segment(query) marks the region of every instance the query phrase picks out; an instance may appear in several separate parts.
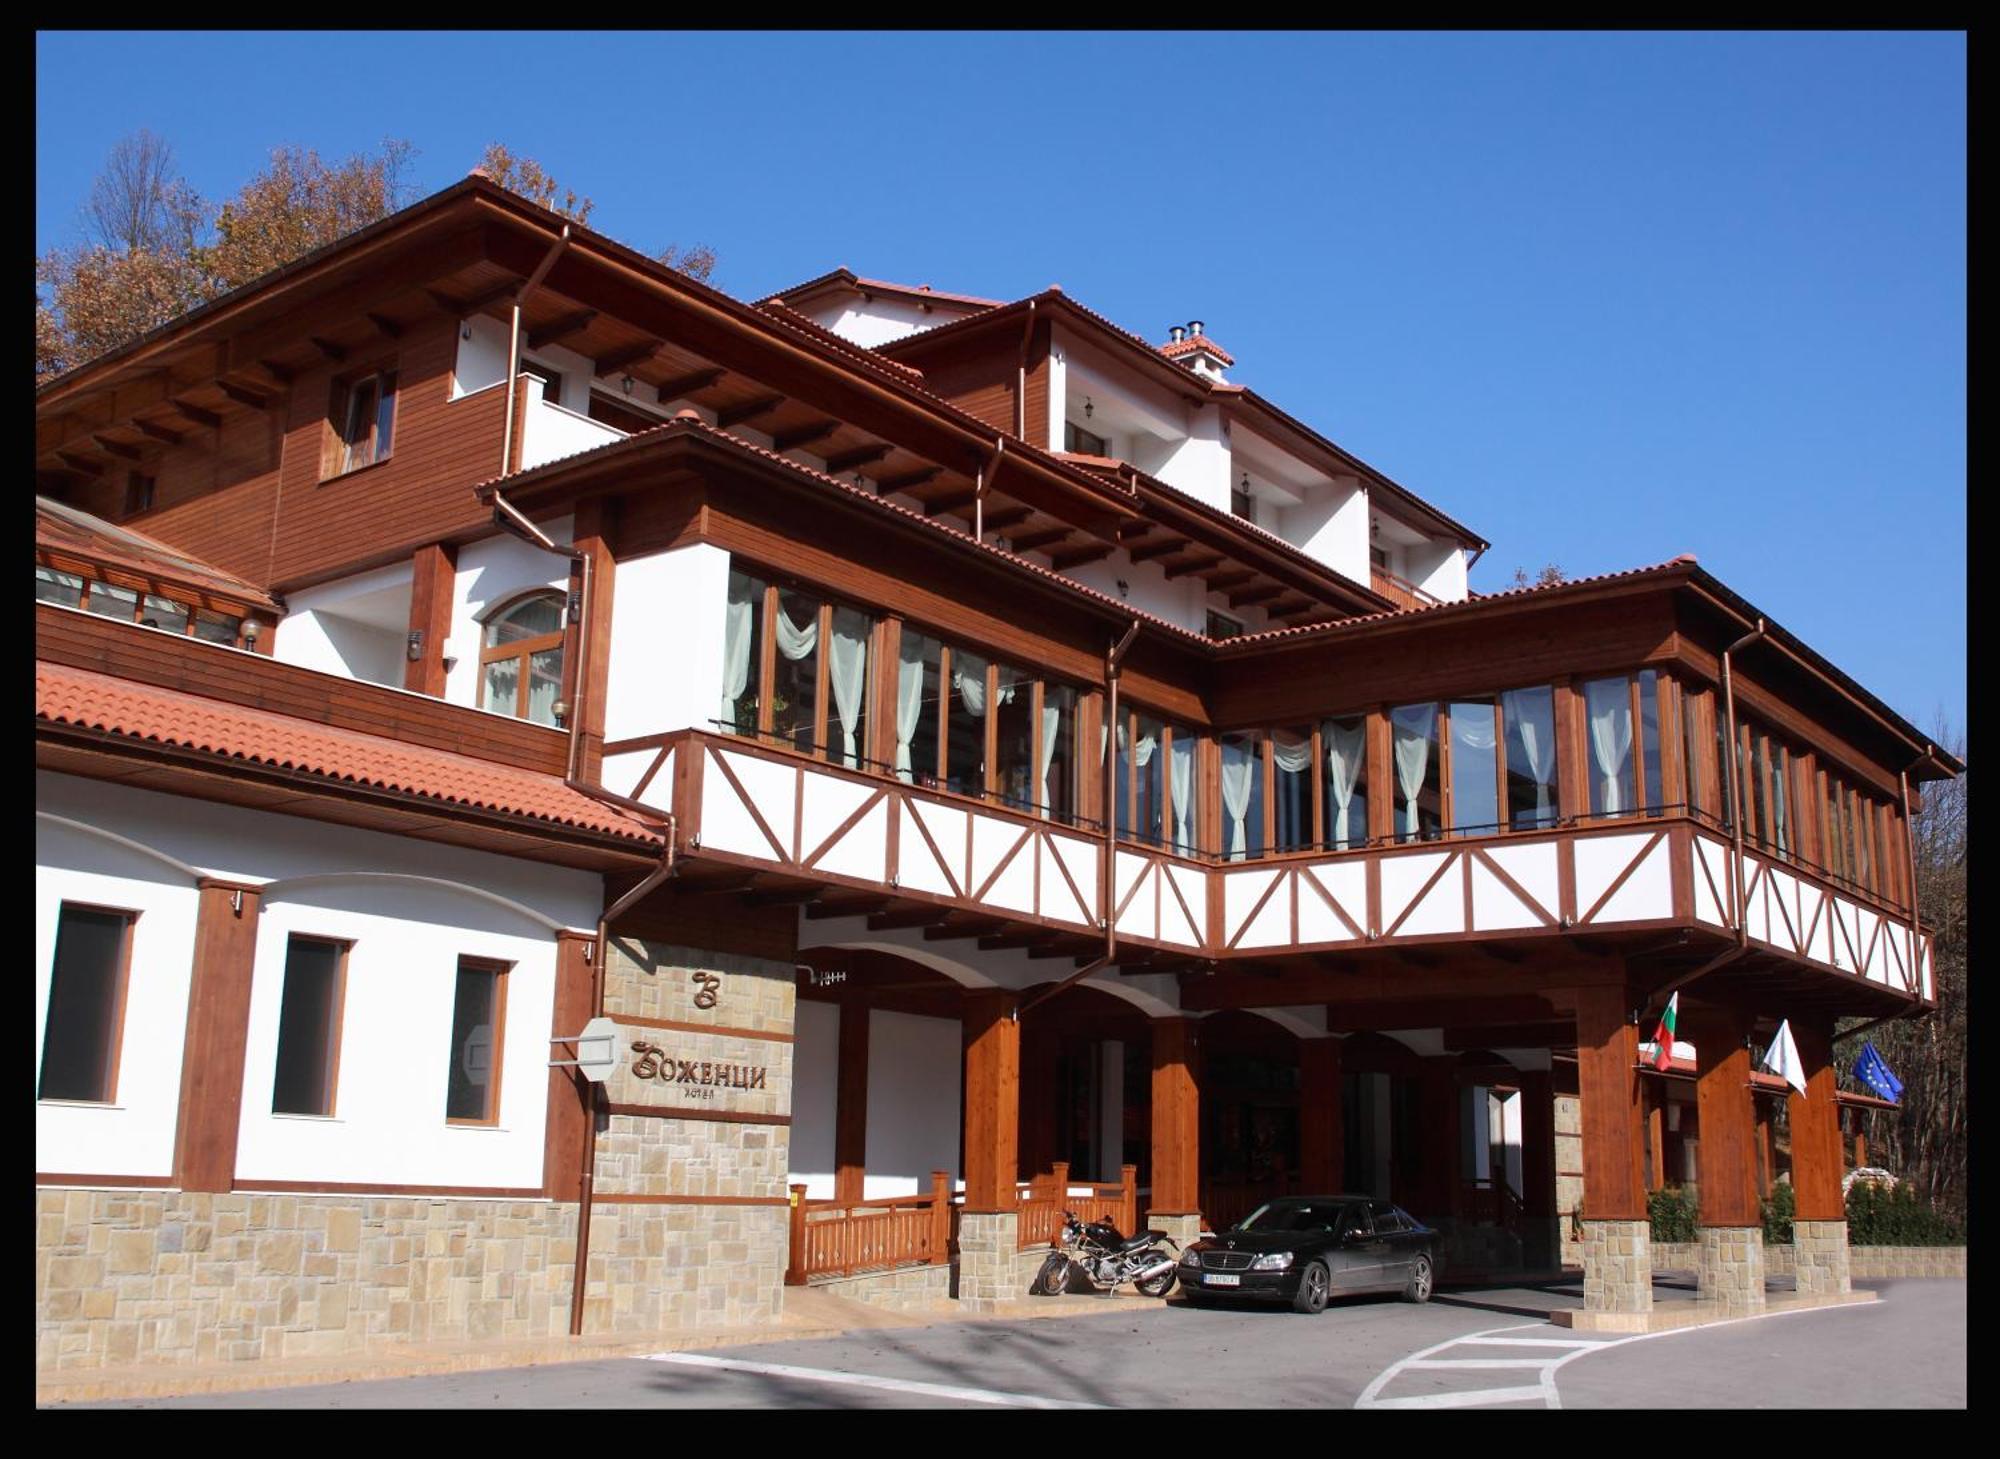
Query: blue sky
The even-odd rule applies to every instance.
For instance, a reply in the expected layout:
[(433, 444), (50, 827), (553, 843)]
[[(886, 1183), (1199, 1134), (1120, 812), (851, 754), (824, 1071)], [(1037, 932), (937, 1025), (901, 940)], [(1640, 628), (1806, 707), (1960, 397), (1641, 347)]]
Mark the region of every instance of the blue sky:
[(143, 125), (173, 141), (184, 175), (210, 197), (229, 194), (283, 141), (341, 157), (393, 135), (414, 141), (419, 191), (449, 185), (499, 139), (596, 201), (592, 226), (637, 247), (703, 240), (718, 251), (717, 285), (752, 298), (843, 264), (862, 274), (1009, 299), (1054, 284), (1148, 338), (1194, 316), (1238, 359), (1233, 373), (1493, 541), (1472, 582), (1489, 591), (1550, 560), (1579, 576), (1696, 554), (1705, 566), (1927, 730), (1937, 712), (1965, 725), (1966, 46), (1961, 34), (806, 34), (44, 34), (38, 38), (36, 246), (74, 241), (80, 200), (114, 141)]

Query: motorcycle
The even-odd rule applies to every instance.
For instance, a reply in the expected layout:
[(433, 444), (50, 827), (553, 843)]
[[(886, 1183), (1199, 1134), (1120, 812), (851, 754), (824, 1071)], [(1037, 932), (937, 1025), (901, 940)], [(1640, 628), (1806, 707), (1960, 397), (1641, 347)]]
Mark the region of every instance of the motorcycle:
[(1175, 1285), (1178, 1269), (1177, 1244), (1163, 1232), (1153, 1229), (1126, 1239), (1110, 1222), (1081, 1222), (1072, 1212), (1064, 1211), (1061, 1231), (1030, 1289), (1042, 1295), (1060, 1295), (1069, 1289), (1075, 1273), (1096, 1290), (1110, 1290), (1130, 1281), (1143, 1296), (1165, 1297)]

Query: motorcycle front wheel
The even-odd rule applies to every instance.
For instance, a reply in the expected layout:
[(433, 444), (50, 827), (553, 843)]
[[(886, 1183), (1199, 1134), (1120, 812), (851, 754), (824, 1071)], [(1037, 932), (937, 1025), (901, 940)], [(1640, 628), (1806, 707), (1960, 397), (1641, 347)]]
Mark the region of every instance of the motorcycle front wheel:
[(1177, 1269), (1171, 1269), (1156, 1277), (1134, 1281), (1134, 1286), (1139, 1293), (1148, 1297), (1165, 1297), (1172, 1291), (1177, 1279)]
[(1033, 1290), (1045, 1295), (1062, 1295), (1068, 1288), (1070, 1280), (1070, 1261), (1059, 1252), (1051, 1252), (1037, 1275)]

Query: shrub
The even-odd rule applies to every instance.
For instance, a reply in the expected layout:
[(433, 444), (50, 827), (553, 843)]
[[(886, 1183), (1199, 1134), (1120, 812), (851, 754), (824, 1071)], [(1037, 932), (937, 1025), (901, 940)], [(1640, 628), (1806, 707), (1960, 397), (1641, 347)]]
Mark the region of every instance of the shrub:
[(1765, 1244), (1788, 1244), (1792, 1242), (1795, 1213), (1795, 1195), (1790, 1182), (1780, 1182), (1774, 1185), (1772, 1195), (1760, 1203)]
[(1648, 1209), (1651, 1240), (1656, 1243), (1685, 1243), (1697, 1240), (1698, 1210), (1694, 1195), (1679, 1186), (1667, 1186), (1648, 1195)]
[(1905, 1181), (1892, 1189), (1856, 1180), (1847, 1194), (1846, 1205), (1850, 1245), (1890, 1245), (1931, 1246), (1963, 1244), (1964, 1230), (1919, 1195), (1913, 1185)]

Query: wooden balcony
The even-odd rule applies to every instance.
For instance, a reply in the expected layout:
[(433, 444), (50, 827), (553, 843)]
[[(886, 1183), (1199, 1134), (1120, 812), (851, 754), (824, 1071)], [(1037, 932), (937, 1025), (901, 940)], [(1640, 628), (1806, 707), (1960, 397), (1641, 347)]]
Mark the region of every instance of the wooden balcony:
[(1370, 585), (1378, 593), (1390, 599), (1406, 610), (1437, 605), (1441, 600), (1419, 588), (1404, 578), (1371, 564)]
[[(1542, 830), (1230, 861), (1182, 856), (1122, 841), (1116, 850), (1112, 912), (1122, 947), (1145, 959), (1215, 962), (1484, 943), (1527, 957), (1536, 943), (1659, 944), (1662, 934), (1706, 934), (1720, 947), (1743, 925), (1753, 949), (1906, 996), (1932, 997), (1929, 937), (1913, 933), (1908, 914), (1764, 853), (1745, 852), (1740, 920), (1729, 840), (1687, 816), (1655, 811)], [(886, 925), (929, 928), (926, 937), (986, 937), (1018, 947), (1040, 938), (1083, 957), (1102, 930), (1101, 837), (1005, 807), (823, 762), (733, 736), (690, 730), (607, 745), (606, 787), (675, 814), (684, 858), (719, 885), (877, 914)]]

